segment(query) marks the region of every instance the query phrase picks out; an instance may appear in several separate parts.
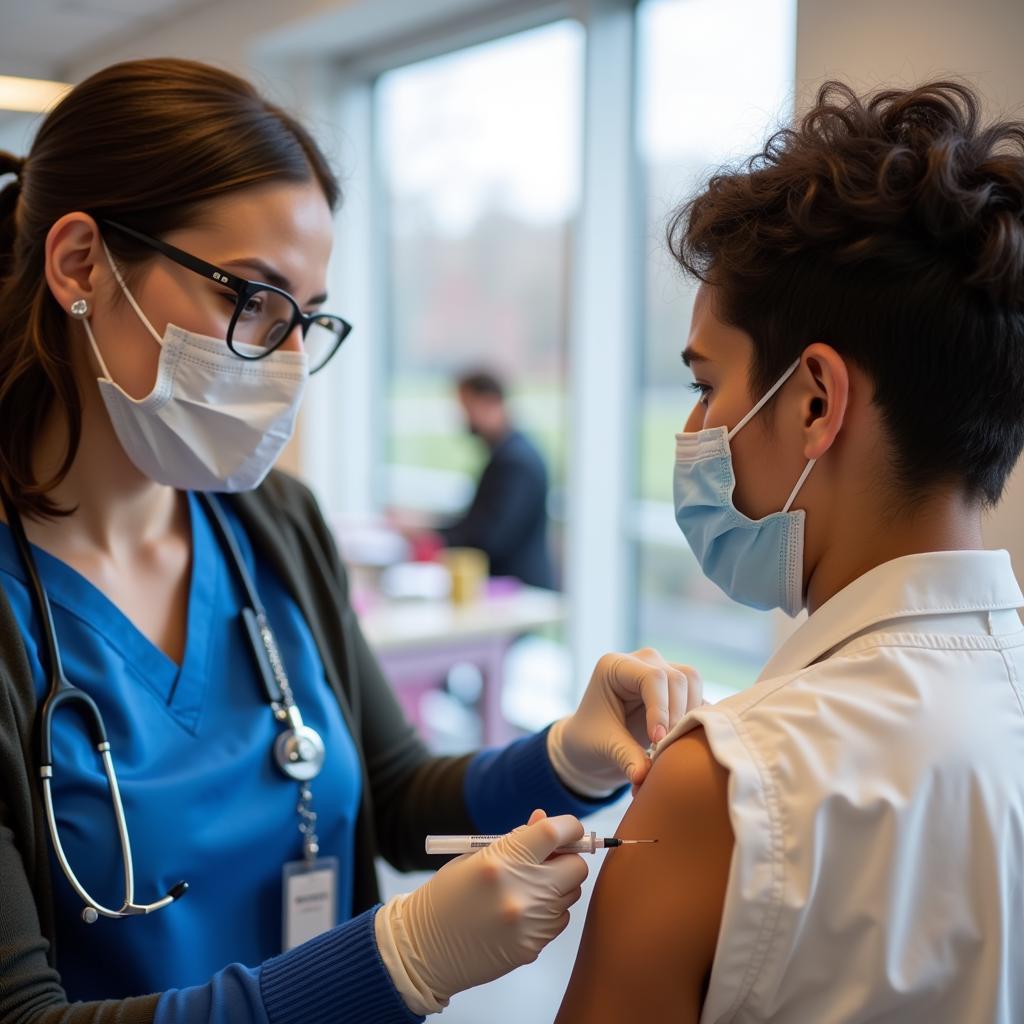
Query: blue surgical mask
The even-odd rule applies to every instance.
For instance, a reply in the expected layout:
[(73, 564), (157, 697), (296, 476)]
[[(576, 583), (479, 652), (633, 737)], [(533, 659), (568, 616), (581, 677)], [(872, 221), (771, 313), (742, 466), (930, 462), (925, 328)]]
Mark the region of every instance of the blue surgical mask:
[(733, 503), (735, 478), (730, 449), (730, 441), (761, 409), (799, 367), (798, 359), (731, 431), (722, 426), (676, 435), (677, 449), (674, 477), (674, 497), (677, 523), (698, 560), (705, 575), (737, 602), (762, 610), (780, 608), (793, 617), (803, 608), (803, 574), (804, 510), (789, 511), (816, 460), (809, 460), (782, 511), (755, 521), (742, 514)]

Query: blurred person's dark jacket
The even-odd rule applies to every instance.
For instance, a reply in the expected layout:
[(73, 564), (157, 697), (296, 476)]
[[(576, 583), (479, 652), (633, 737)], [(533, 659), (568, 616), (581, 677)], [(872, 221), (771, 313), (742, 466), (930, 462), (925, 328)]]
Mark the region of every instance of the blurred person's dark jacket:
[(489, 558), (491, 576), (515, 576), (528, 585), (554, 588), (554, 573), (547, 545), (547, 471), (542, 457), (531, 441), (518, 431), (512, 430), (494, 445), (469, 509), (459, 521), (438, 531), (449, 547), (471, 547), (483, 550)]

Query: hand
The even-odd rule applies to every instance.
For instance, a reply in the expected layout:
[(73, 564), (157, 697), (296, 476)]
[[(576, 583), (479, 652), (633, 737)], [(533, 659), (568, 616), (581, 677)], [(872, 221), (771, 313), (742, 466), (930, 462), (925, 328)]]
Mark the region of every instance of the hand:
[(693, 667), (666, 662), (656, 650), (645, 648), (629, 654), (609, 653), (600, 658), (576, 713), (555, 723), (548, 734), (548, 751), (554, 769), (566, 786), (587, 797), (603, 797), (628, 780), (633, 783), (634, 793), (646, 776), (651, 764), (646, 748), (659, 742), (688, 711), (703, 704), (701, 676)]
[(375, 916), (376, 937), (383, 961), (410, 1010), (419, 1014), (437, 1013), (455, 993), (495, 979), (536, 959), (542, 949), (565, 928), (569, 920), (568, 908), (579, 899), (588, 868), (581, 855), (569, 854), (550, 856), (557, 847), (583, 838), (583, 825), (569, 814), (548, 819), (542, 811), (534, 811), (527, 825), (519, 827), (490, 846), (446, 863), (431, 880), (412, 893), (393, 897)]

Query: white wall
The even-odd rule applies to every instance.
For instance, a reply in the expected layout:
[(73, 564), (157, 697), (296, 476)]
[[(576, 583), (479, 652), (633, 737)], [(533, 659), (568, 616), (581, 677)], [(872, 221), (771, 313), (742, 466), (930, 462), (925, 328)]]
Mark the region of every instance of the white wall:
[(0, 149), (6, 150), (18, 156), (24, 156), (28, 151), (41, 115), (36, 115), (8, 112), (2, 112), (0, 116)]
[(1024, 41), (1024, 3), (1017, 0), (862, 0), (801, 0), (798, 13), (797, 82), (804, 90), (828, 77), (840, 77), (867, 89), (881, 83), (910, 84), (942, 74), (960, 74), (977, 84), (990, 104), (991, 113), (1011, 110), (1024, 111), (1024, 65), (1021, 48)]
[[(829, 77), (839, 78), (866, 90), (882, 84), (914, 84), (931, 77), (958, 74), (979, 86), (990, 115), (1024, 117), (1024, 0), (829, 0), (801, 0), (798, 17), (797, 64), (798, 108), (812, 100), (815, 87)], [(1024, 461), (1011, 480), (1002, 504), (990, 515), (986, 528), (986, 543), (1010, 550), (1019, 579), (1024, 580)]]

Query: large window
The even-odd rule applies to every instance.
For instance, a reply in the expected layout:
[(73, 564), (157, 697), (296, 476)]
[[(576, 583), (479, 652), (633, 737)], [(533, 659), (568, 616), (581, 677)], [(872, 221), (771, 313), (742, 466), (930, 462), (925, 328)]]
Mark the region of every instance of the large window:
[(637, 588), (636, 639), (699, 666), (707, 678), (731, 690), (751, 683), (774, 643), (777, 619), (735, 605), (705, 579), (675, 525), (671, 491), (675, 433), (681, 429), (695, 398), (686, 386), (691, 379), (679, 360), (688, 330), (695, 286), (683, 279), (664, 244), (665, 225), (673, 208), (701, 185), (715, 168), (758, 150), (770, 129), (790, 116), (794, 73), (796, 0), (645, 0), (638, 7), (638, 134), (647, 216), (648, 236), (644, 306), (645, 323), (634, 516)]
[(386, 379), (386, 464), (377, 488), (385, 503), (435, 513), (455, 513), (467, 502), (484, 455), (481, 445), (465, 434), (453, 393), (452, 376), (471, 367), (498, 371), (510, 384), (517, 424), (537, 441), (546, 457), (556, 495), (563, 478), (567, 411), (564, 399), (568, 277), (572, 226), (579, 199), (583, 31), (577, 22), (563, 21), (390, 71), (378, 80), (375, 91), (382, 205), (388, 240), (385, 293), (388, 364)]
[(675, 524), (670, 496), (675, 438), (694, 400), (679, 355), (686, 339), (694, 291), (667, 255), (664, 238), (667, 216), (718, 166), (757, 151), (771, 128), (791, 117), (797, 0), (610, 0), (580, 8), (579, 20), (565, 19), (351, 81), (347, 102), (356, 112), (357, 145), (376, 152), (371, 188), (360, 178), (349, 190), (352, 230), (343, 233), (345, 264), (365, 277), (359, 338), (374, 350), (343, 405), (362, 411), (357, 433), (376, 454), (354, 467), (373, 505), (416, 509), (435, 517), (456, 514), (469, 499), (485, 453), (465, 432), (452, 387), (453, 374), (482, 365), (507, 375), (519, 424), (539, 444), (550, 466), (555, 555), (562, 552), (575, 680), (582, 683), (602, 651), (643, 642), (699, 666), (708, 678), (731, 690), (751, 683), (779, 636), (779, 618), (737, 607), (704, 579)]

